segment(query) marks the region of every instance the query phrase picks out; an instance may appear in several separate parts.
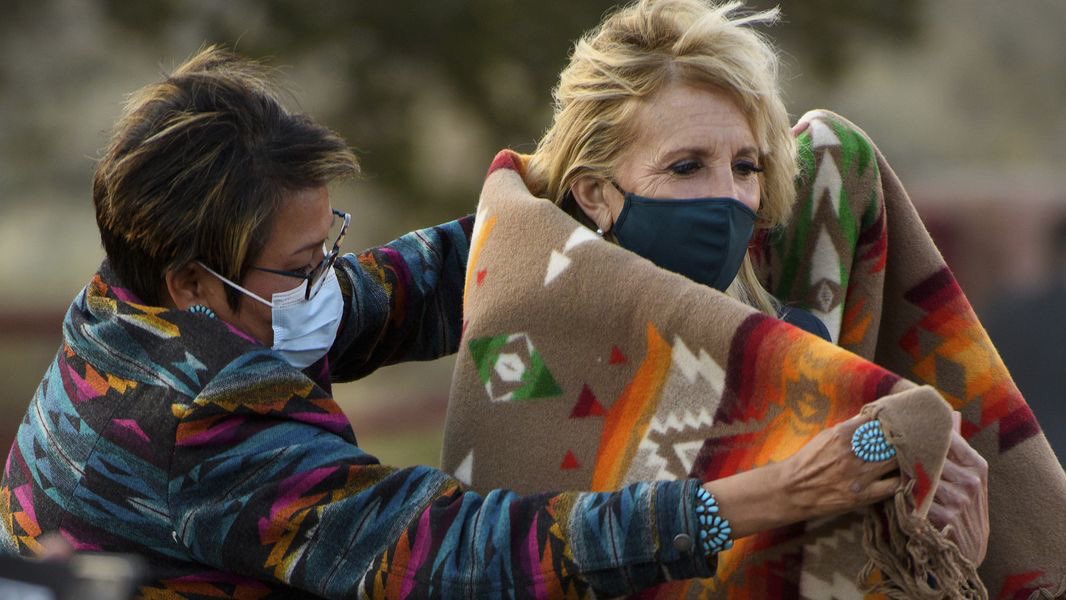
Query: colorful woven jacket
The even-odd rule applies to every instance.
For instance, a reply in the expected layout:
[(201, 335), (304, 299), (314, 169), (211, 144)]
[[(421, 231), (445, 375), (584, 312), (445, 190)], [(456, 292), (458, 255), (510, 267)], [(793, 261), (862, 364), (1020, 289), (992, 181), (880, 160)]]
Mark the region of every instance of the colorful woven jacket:
[[(672, 583), (642, 594), (641, 598), (856, 598), (884, 593), (894, 598), (1059, 597), (1066, 588), (1066, 478), (1031, 413), (885, 159), (862, 131), (837, 115), (817, 111), (801, 141), (796, 210), (788, 227), (756, 239), (757, 266), (768, 290), (785, 303), (807, 309), (827, 325), (834, 345), (657, 266), (600, 238), (550, 203), (529, 194), (523, 157), (506, 151), (497, 155), (483, 186), (471, 248), (464, 303), (464, 336), (455, 369), (441, 467), (477, 490), (506, 486), (525, 492), (564, 487), (611, 489), (631, 481), (695, 478), (711, 480), (787, 459), (817, 433), (860, 412), (880, 418), (907, 482), (892, 498), (867, 511), (775, 529), (741, 539), (719, 556), (715, 578)], [(978, 570), (926, 518), (948, 449), (952, 428), (950, 407), (962, 413), (961, 435), (989, 462), (990, 541), (987, 557)]]
[(9, 455), (0, 492), (0, 546), (7, 554), (38, 555), (41, 535), (57, 531), (81, 551), (134, 552), (148, 558), (152, 576), (140, 592), (142, 598), (455, 597), (552, 597), (584, 593), (624, 594), (668, 579), (710, 575), (714, 564), (700, 553), (675, 549), (676, 535), (696, 536), (695, 481), (632, 485), (614, 494), (570, 493), (524, 497), (502, 490), (482, 496), (464, 492), (457, 481), (432, 468), (389, 469), (358, 448), (353, 430), (330, 394), (330, 382), (355, 378), (391, 362), (431, 358), (455, 351), (459, 338), (461, 293), (472, 220), (466, 219), (407, 235), (392, 243), (337, 263), (348, 312), (331, 355), (302, 372), (217, 318), (143, 305), (118, 283), (106, 263), (73, 303), (64, 322), (64, 342), (32, 400)]

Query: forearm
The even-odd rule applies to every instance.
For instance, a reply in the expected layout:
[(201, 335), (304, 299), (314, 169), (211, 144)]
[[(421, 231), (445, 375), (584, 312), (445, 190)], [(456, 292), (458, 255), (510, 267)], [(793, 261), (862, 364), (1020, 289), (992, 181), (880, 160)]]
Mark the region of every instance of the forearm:
[(786, 487), (785, 475), (780, 465), (772, 464), (704, 483), (703, 487), (713, 494), (718, 503), (721, 516), (729, 521), (733, 532), (733, 537), (738, 539), (756, 533), (788, 525), (808, 518), (789, 498)]
[[(179, 537), (197, 559), (222, 569), (264, 579), (274, 579), (324, 597), (349, 597), (361, 589), (370, 597), (394, 597), (403, 586), (412, 596), (477, 597), (559, 595), (565, 590), (611, 597), (633, 593), (670, 579), (713, 576), (713, 563), (696, 544), (676, 544), (677, 536), (697, 539), (692, 503), (695, 486), (677, 482), (637, 484), (615, 493), (570, 493), (521, 497), (502, 490), (483, 496), (463, 492), (438, 471), (423, 467), (396, 471), (373, 465), (335, 469), (322, 465), (292, 474), (283, 482), (238, 495), (209, 499), (180, 521)], [(293, 497), (289, 487), (325, 477), (301, 495)], [(354, 493), (350, 486), (354, 481), (368, 486)], [(293, 512), (288, 508), (293, 502), (302, 506)]]
[[(612, 597), (632, 593), (666, 580), (713, 576), (713, 563), (694, 545), (677, 547), (675, 540), (680, 534), (694, 541), (697, 534), (692, 513), (695, 482), (639, 483), (614, 493), (582, 493), (546, 494), (522, 497), (500, 489), (483, 496), (455, 491), (434, 501), (411, 525), (373, 567), (379, 573), (403, 574), (415, 584), (414, 591), (459, 597), (546, 595), (554, 597), (568, 590), (582, 595), (590, 588), (598, 596)], [(415, 563), (395, 549), (420, 543), (428, 550), (424, 560)], [(369, 575), (367, 580), (380, 580), (381, 576)], [(387, 589), (375, 590), (387, 596)]]
[(338, 275), (345, 298), (345, 321), (330, 355), (334, 380), (345, 381), (363, 376), (384, 365), (411, 360), (427, 360), (455, 352), (461, 333), (463, 287), (473, 218), (465, 217), (459, 220), (407, 234), (384, 246), (366, 251), (358, 256), (348, 255), (337, 263)]
[[(217, 403), (196, 403), (179, 428), (195, 435), (181, 437), (173, 458), (170, 497), (177, 540), (192, 559), (231, 572), (284, 583), (326, 597), (347, 597), (363, 588), (371, 596), (391, 597), (400, 581), (415, 597), (424, 594), (463, 597), (525, 596), (542, 589), (551, 597), (565, 590), (594, 590), (597, 595), (621, 596), (669, 579), (712, 576), (714, 563), (699, 549), (694, 480), (634, 484), (614, 493), (571, 493), (522, 496), (503, 490), (482, 496), (462, 491), (457, 481), (429, 467), (386, 468), (354, 445), (353, 440), (309, 424), (308, 410), (328, 404), (321, 398), (302, 399), (284, 389), (293, 418), (257, 414), (250, 399), (228, 411)], [(205, 424), (221, 435), (200, 435)]]

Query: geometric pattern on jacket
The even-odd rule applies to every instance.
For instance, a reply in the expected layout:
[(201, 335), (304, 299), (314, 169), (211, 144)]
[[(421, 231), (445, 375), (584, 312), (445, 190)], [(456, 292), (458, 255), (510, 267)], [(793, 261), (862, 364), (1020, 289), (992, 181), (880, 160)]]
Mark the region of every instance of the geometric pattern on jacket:
[(710, 575), (714, 565), (699, 553), (674, 549), (675, 535), (695, 536), (695, 480), (632, 485), (616, 493), (560, 493), (522, 497), (502, 489), (482, 496), (465, 492), (456, 480), (430, 467), (389, 468), (359, 448), (351, 425), (331, 396), (331, 381), (349, 381), (394, 362), (431, 359), (456, 351), (461, 330), (461, 297), (473, 220), (469, 218), (415, 232), (357, 256), (345, 255), (336, 266), (345, 301), (345, 318), (330, 354), (303, 372), (288, 365), (280, 356), (220, 320), (202, 315), (144, 305), (116, 280), (106, 261), (70, 307), (63, 324), (63, 343), (30, 403), (6, 463), (0, 494), (0, 549), (9, 554), (38, 555), (41, 535), (57, 531), (80, 551), (130, 552), (147, 558), (151, 577), (139, 591), (142, 598), (442, 597), (548, 597), (627, 593), (668, 579)]

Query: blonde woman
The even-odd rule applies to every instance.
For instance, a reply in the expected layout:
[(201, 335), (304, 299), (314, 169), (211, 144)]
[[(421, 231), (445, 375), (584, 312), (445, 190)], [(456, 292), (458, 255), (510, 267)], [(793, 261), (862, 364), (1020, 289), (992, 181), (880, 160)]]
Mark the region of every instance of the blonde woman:
[[(746, 251), (753, 228), (768, 229), (783, 225), (792, 213), (797, 149), (778, 87), (778, 61), (773, 47), (748, 25), (774, 21), (777, 10), (738, 17), (737, 2), (717, 7), (697, 0), (641, 2), (608, 18), (605, 23), (579, 40), (554, 92), (555, 110), (553, 121), (530, 160), (532, 192), (551, 199), (578, 220), (610, 239), (668, 268), (699, 279), (768, 314), (778, 315), (784, 307), (760, 285)], [(724, 218), (708, 215), (704, 219), (720, 227), (678, 231), (673, 220), (662, 222), (655, 219), (680, 211), (687, 217), (722, 209)], [(784, 316), (796, 315), (797, 324), (828, 338), (825, 327), (807, 312), (785, 309)], [(691, 203), (674, 208), (645, 200), (652, 195), (657, 199), (720, 198), (723, 202), (706, 202), (697, 210)]]
[[(717, 4), (703, 0), (643, 0), (616, 11), (578, 41), (554, 91), (554, 120), (526, 164), (524, 179), (532, 195), (549, 199), (597, 234), (665, 268), (722, 291), (744, 303), (828, 339), (827, 328), (809, 312), (783, 306), (761, 286), (747, 252), (754, 229), (771, 229), (787, 223), (795, 200), (796, 145), (793, 132), (778, 88), (778, 59), (773, 46), (750, 26), (775, 22), (778, 10), (745, 14), (738, 3)], [(867, 462), (855, 454), (849, 441), (862, 420), (852, 419), (824, 431), (786, 461), (705, 483), (720, 503), (720, 514), (731, 523), (733, 537), (856, 509), (888, 496), (898, 483), (895, 459)], [(950, 535), (974, 564), (981, 564), (988, 541), (986, 463), (957, 432), (929, 519)]]

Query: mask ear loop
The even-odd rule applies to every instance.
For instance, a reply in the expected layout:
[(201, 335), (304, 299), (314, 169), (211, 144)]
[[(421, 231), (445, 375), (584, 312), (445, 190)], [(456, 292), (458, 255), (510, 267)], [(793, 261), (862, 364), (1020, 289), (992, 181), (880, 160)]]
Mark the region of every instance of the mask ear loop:
[[(622, 196), (624, 200), (628, 194), (613, 177), (606, 177), (605, 180), (611, 184)], [(611, 240), (615, 240), (611, 231), (619, 223), (613, 222), (609, 224), (608, 232), (598, 228), (597, 233), (601, 238), (607, 235), (611, 235)]]
[(264, 299), (258, 295), (235, 283), (224, 277), (200, 261), (196, 261), (201, 267), (226, 284), (271, 308), (274, 308), (273, 303)]

